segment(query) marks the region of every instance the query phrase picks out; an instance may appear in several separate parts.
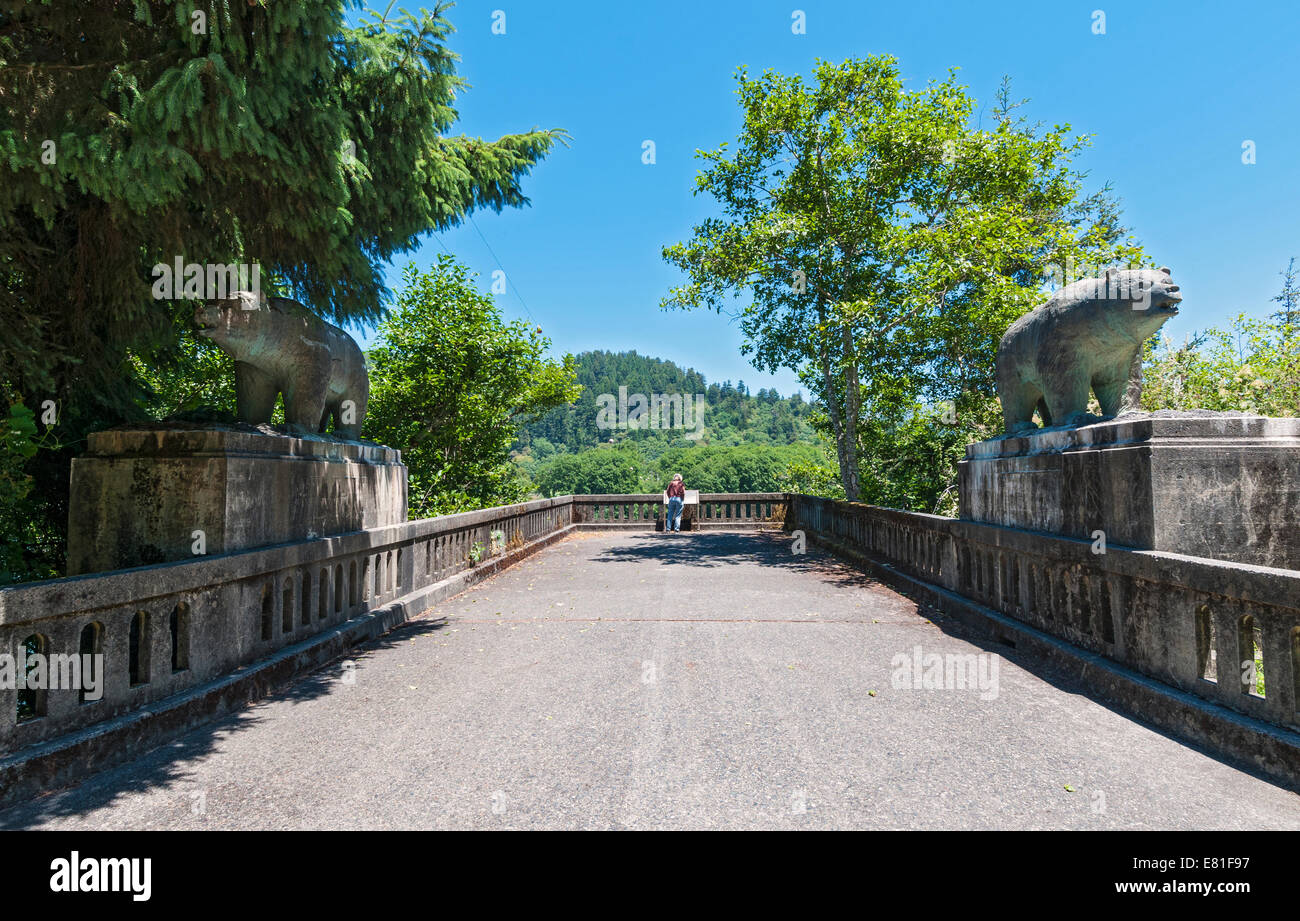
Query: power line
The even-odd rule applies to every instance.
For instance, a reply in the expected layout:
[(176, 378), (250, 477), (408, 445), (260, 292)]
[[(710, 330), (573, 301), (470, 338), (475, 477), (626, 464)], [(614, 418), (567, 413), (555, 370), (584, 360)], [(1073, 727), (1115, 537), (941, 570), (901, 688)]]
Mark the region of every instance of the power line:
[[(486, 238), (473, 220), (472, 215), (466, 215), (466, 216), (496, 263), (504, 275), (509, 279), (509, 274)], [(507, 282), (510, 288), (520, 302), (529, 318), (535, 324), (537, 324), (536, 318), (532, 314), (516, 284)]]

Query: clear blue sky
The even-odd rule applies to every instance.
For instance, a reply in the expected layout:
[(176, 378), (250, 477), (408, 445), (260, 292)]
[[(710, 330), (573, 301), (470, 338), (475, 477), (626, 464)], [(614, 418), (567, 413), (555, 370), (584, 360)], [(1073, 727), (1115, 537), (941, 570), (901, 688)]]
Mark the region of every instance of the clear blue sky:
[[(739, 125), (733, 78), (737, 67), (808, 73), (818, 58), (834, 61), (875, 53), (894, 54), (914, 88), (954, 67), (981, 103), (990, 103), (1003, 73), (1011, 76), (1017, 97), (1030, 97), (1029, 117), (1096, 136), (1084, 161), (1092, 187), (1110, 181), (1123, 201), (1126, 219), (1156, 261), (1172, 267), (1186, 297), (1182, 314), (1164, 328), (1175, 338), (1244, 310), (1262, 316), (1282, 284), (1278, 273), (1300, 249), (1300, 22), (1294, 0), (1225, 3), (1206, 0), (964, 0), (673, 2), (527, 2), (463, 0), (450, 10), (452, 48), (463, 57), (458, 72), (473, 85), (458, 101), (460, 132), (491, 138), (537, 126), (566, 128), (573, 146), (558, 149), (524, 181), (531, 208), (474, 214), (474, 223), (440, 234), (444, 245), (476, 271), (485, 290), (500, 258), (511, 289), (500, 300), (507, 315), (534, 318), (561, 352), (632, 349), (694, 367), (710, 380), (743, 379), (752, 390), (775, 385), (787, 394), (797, 387), (794, 374), (763, 376), (739, 354), (740, 333), (727, 319), (704, 313), (664, 313), (657, 305), (679, 275), (660, 258), (662, 246), (687, 238), (694, 223), (711, 212), (712, 200), (691, 195), (697, 151), (735, 140)], [(413, 258), (423, 266), (442, 251), (430, 238)], [(792, 10), (806, 12), (807, 34), (792, 34)], [(641, 163), (644, 139), (656, 141), (657, 164)], [(1244, 140), (1256, 142), (1257, 163), (1242, 164)], [(506, 35), (492, 34), (492, 13), (506, 13)], [(1093, 34), (1093, 10), (1106, 12), (1106, 34)], [(405, 258), (388, 273), (395, 289)]]

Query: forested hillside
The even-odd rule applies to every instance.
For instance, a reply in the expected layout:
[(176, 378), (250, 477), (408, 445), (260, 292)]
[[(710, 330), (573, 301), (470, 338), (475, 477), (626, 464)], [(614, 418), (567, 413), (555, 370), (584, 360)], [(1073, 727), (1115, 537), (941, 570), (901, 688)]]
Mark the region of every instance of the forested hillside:
[[(514, 453), (522, 477), (543, 494), (660, 491), (671, 472), (683, 472), (690, 487), (710, 491), (766, 491), (779, 489), (789, 467), (813, 464), (826, 459), (809, 420), (813, 408), (797, 393), (788, 397), (764, 388), (753, 394), (743, 381), (709, 384), (701, 373), (670, 361), (629, 352), (590, 351), (577, 356), (577, 376), (583, 392), (575, 403), (554, 410), (520, 430)], [(638, 413), (638, 398), (643, 398), (642, 408), (671, 403), (676, 408), (685, 404), (685, 425), (678, 413)]]
[(524, 450), (543, 438), (553, 450), (573, 452), (626, 438), (677, 440), (696, 431), (693, 425), (681, 430), (668, 430), (666, 425), (657, 428), (622, 426), (600, 429), (601, 394), (617, 399), (623, 387), (627, 394), (701, 396), (707, 407), (701, 438), (688, 440), (711, 445), (764, 444), (787, 444), (811, 440), (813, 434), (807, 418), (811, 407), (799, 394), (784, 398), (774, 390), (761, 389), (752, 394), (743, 381), (708, 384), (703, 375), (693, 369), (683, 369), (673, 362), (629, 352), (590, 351), (576, 355), (578, 380), (583, 392), (574, 404), (551, 411), (546, 416), (522, 429), (517, 447)]

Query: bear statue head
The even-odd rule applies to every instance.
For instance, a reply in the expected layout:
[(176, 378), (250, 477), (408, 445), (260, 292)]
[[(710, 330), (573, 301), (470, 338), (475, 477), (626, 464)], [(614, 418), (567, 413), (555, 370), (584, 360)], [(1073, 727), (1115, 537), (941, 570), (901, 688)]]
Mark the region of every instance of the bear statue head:
[(194, 319), (198, 335), (211, 340), (223, 350), (239, 360), (255, 358), (262, 348), (265, 334), (265, 313), (270, 307), (261, 292), (239, 291), (227, 298), (199, 302), (195, 308)]
[(1135, 270), (1109, 270), (1105, 277), (1121, 301), (1127, 300), (1131, 311), (1144, 313), (1163, 320), (1178, 314), (1182, 298), (1179, 285), (1174, 284), (1169, 267), (1162, 267), (1158, 270), (1143, 269)]
[(1100, 309), (1110, 316), (1109, 324), (1125, 329), (1138, 338), (1150, 336), (1172, 317), (1178, 314), (1181, 301), (1180, 286), (1174, 283), (1168, 266), (1157, 269), (1108, 269), (1102, 276), (1080, 280), (1060, 289), (1054, 297), (1059, 303), (1085, 305), (1095, 310)]

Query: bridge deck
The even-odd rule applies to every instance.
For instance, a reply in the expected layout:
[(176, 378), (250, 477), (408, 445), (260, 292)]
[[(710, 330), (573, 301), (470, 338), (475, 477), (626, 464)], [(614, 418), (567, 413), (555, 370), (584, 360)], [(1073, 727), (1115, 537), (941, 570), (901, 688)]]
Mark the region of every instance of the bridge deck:
[[(355, 671), (331, 665), (256, 706), (68, 790), (0, 813), (0, 827), (85, 828), (655, 828), (659, 827), (1060, 828), (1300, 828), (1300, 798), (1116, 713), (1002, 646), (969, 641), (941, 620), (934, 624), (909, 601), (811, 547), (806, 556), (793, 556), (788, 537), (765, 534), (587, 534), (571, 537), (440, 607), (447, 621), (419, 620), (354, 653)], [(997, 697), (974, 690), (893, 689), (891, 659), (920, 645), (923, 652), (999, 655)]]

